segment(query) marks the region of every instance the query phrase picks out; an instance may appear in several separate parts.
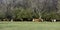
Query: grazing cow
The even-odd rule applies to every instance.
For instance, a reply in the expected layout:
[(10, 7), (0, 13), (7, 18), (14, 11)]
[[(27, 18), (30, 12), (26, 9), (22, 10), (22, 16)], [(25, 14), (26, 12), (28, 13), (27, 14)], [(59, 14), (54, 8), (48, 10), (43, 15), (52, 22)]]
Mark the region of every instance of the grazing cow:
[(3, 19), (3, 21), (6, 21), (8, 19)]
[(56, 19), (51, 19), (52, 22), (56, 22)]
[(43, 19), (33, 19), (33, 22), (43, 22)]

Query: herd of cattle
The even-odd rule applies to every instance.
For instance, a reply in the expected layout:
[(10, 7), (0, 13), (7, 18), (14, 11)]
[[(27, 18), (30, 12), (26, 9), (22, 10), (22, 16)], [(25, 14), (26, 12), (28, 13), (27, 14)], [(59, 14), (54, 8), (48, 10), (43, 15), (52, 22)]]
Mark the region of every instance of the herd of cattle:
[[(7, 19), (0, 19), (0, 21), (12, 21), (10, 22), (17, 21), (29, 21), (38, 22), (42, 22), (47, 21), (47, 20), (41, 19), (28, 19), (30, 20), (26, 19), (9, 19), (5, 18)], [(49, 20), (51, 21), (48, 20), (50, 23), (51, 22), (56, 22), (58, 20), (54, 19)]]

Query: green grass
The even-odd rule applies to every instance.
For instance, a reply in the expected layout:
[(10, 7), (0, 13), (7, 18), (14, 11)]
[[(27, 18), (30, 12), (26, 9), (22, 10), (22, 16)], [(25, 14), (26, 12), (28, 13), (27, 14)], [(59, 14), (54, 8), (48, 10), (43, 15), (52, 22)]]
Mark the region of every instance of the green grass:
[(60, 22), (0, 22), (0, 30), (60, 30)]

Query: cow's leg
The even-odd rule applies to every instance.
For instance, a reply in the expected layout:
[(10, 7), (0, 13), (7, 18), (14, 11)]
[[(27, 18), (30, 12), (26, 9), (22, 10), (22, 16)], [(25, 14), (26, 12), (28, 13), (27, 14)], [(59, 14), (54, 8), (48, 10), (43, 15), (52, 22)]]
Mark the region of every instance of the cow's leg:
[(13, 22), (13, 19), (11, 19), (11, 22)]
[(36, 20), (33, 19), (32, 21), (34, 22)]

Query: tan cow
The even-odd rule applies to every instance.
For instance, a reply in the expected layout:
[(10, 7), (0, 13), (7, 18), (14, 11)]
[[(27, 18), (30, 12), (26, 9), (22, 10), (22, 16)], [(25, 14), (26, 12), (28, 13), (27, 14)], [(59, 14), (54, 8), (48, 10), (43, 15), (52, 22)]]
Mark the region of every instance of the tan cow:
[(43, 22), (43, 19), (33, 19), (33, 22)]

